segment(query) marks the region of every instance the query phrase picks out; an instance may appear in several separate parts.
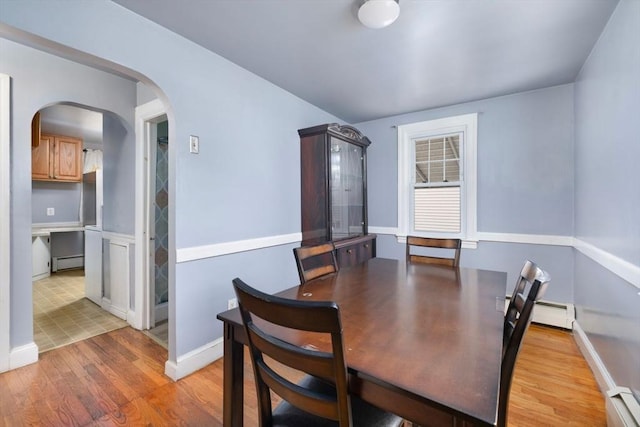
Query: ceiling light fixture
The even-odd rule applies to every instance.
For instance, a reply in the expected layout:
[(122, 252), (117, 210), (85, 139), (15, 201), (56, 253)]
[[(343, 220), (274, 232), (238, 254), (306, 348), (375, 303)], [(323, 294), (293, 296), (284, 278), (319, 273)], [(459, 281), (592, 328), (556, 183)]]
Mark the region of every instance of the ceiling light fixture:
[(399, 1), (397, 0), (365, 0), (358, 10), (358, 18), (362, 24), (369, 28), (376, 29), (383, 28), (393, 23), (398, 17), (400, 12)]

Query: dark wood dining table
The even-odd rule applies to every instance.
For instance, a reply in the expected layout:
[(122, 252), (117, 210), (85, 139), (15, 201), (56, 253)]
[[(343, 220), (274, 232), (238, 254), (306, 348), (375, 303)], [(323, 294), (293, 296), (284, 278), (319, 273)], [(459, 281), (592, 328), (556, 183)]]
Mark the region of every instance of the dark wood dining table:
[[(497, 421), (506, 279), (507, 273), (470, 268), (454, 268), (407, 263), (392, 259), (373, 258), (366, 262), (282, 291), (278, 296), (303, 300), (333, 300), (339, 305), (342, 323), (350, 392), (373, 404), (422, 426), (463, 425), (495, 425)], [(245, 335), (238, 308), (218, 314), (217, 318), (224, 322), (224, 401), (223, 418), (225, 426), (243, 426), (243, 374)], [(298, 335), (294, 337), (282, 337), (300, 345), (310, 345), (320, 348), (327, 343), (314, 342), (314, 337)]]

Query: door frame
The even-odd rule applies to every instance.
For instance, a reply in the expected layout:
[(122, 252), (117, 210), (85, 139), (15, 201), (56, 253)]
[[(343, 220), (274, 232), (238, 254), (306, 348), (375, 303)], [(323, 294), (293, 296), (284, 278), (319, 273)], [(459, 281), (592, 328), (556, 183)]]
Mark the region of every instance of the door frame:
[(11, 280), (11, 267), (10, 190), (11, 169), (10, 168), (11, 142), (10, 138), (11, 134), (11, 79), (9, 75), (0, 74), (0, 373), (9, 370), (11, 346), (10, 336), (11, 306), (10, 302)]
[(155, 186), (155, 182), (150, 181), (156, 177), (151, 173), (156, 161), (150, 157), (153, 146), (157, 123), (167, 119), (167, 111), (161, 100), (157, 99), (136, 107), (135, 112), (136, 146), (136, 157), (135, 220), (135, 246), (134, 315), (132, 327), (143, 330), (148, 329), (153, 325), (155, 307), (152, 284), (153, 276), (151, 272), (154, 264), (149, 261), (152, 253), (150, 237), (153, 233), (153, 221), (154, 209), (151, 191)]

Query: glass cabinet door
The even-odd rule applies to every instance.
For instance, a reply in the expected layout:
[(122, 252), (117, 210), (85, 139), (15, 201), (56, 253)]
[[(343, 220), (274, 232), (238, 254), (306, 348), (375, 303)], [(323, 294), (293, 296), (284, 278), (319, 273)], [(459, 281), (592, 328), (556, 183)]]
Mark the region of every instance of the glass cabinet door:
[(336, 240), (357, 236), (364, 234), (364, 181), (363, 177), (364, 163), (364, 148), (331, 136), (330, 161), (331, 221), (332, 239)]

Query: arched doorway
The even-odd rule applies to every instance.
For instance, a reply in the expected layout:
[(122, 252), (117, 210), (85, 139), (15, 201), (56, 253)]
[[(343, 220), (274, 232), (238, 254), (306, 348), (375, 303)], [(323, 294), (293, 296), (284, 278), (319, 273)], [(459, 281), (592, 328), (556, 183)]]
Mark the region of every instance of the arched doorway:
[[(30, 152), (28, 144), (20, 145), (16, 141), (29, 140), (30, 131), (25, 124), (41, 106), (60, 102), (66, 99), (82, 105), (95, 105), (117, 112), (109, 115), (109, 124), (121, 130), (123, 135), (128, 135), (131, 152), (119, 152), (121, 158), (130, 159), (131, 165), (125, 173), (115, 173), (120, 190), (133, 190), (135, 179), (135, 151), (133, 115), (135, 103), (131, 103), (130, 111), (122, 114), (123, 99), (136, 101), (136, 81), (145, 80), (152, 87), (154, 95), (161, 96), (159, 89), (138, 73), (131, 71), (127, 80), (132, 95), (118, 97), (114, 94), (111, 80), (114, 76), (107, 77), (108, 84), (95, 83), (95, 75), (112, 68), (108, 61), (86, 56), (80, 52), (60, 52), (67, 59), (29, 47), (38, 44), (32, 41), (23, 45), (19, 41), (21, 35), (16, 35), (17, 42), (3, 40), (3, 62), (19, 90), (20, 108), (13, 111), (11, 138), (12, 147), (8, 147), (12, 168), (8, 180), (2, 182), (1, 194), (11, 194), (11, 215), (0, 217), (0, 226), (9, 228), (12, 241), (3, 236), (2, 241), (12, 256), (4, 258), (12, 270), (5, 273), (10, 279), (0, 282), (0, 295), (12, 305), (1, 313), (9, 320), (0, 324), (0, 337), (8, 343), (4, 349), (0, 345), (0, 360), (9, 360), (8, 368), (16, 368), (37, 360), (37, 348), (32, 341), (32, 311), (26, 308), (32, 304), (31, 289), (31, 270), (30, 243), (31, 227), (30, 169), (28, 165)], [(38, 61), (44, 57), (53, 63), (54, 67), (31, 67), (27, 70), (28, 61), (12, 60), (12, 56)], [(73, 67), (88, 75), (82, 79), (92, 90), (78, 90), (77, 71), (64, 72)], [(132, 193), (130, 199), (120, 203), (118, 209), (133, 209), (137, 196)], [(113, 116), (129, 116), (125, 130)], [(122, 223), (122, 212), (114, 212), (116, 226)], [(134, 236), (137, 232), (132, 224), (129, 230), (125, 228), (124, 232)], [(52, 81), (49, 77), (53, 68), (60, 76)], [(132, 298), (130, 309), (134, 311), (139, 301)], [(132, 257), (127, 260), (133, 267), (136, 260)], [(124, 75), (120, 66), (118, 77)], [(51, 90), (46, 89), (49, 80)], [(89, 98), (97, 99), (95, 104)], [(45, 93), (37, 93), (44, 88)], [(1, 134), (6, 133), (2, 126)]]
[[(31, 189), (33, 281), (33, 318), (34, 340), (40, 353), (116, 329), (127, 326), (128, 296), (127, 281), (117, 278), (127, 273), (119, 270), (127, 264), (118, 261), (116, 252), (111, 250), (112, 242), (102, 231), (104, 158), (103, 151), (113, 151), (117, 147), (105, 146), (105, 141), (118, 140), (105, 133), (113, 132), (113, 126), (105, 126), (104, 115), (114, 116), (113, 121), (123, 121), (113, 113), (98, 111), (89, 106), (59, 103), (39, 109), (32, 122), (32, 184)], [(127, 244), (116, 246), (126, 252)], [(115, 156), (105, 156), (112, 163)]]

